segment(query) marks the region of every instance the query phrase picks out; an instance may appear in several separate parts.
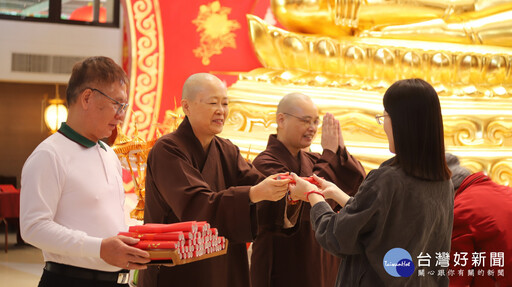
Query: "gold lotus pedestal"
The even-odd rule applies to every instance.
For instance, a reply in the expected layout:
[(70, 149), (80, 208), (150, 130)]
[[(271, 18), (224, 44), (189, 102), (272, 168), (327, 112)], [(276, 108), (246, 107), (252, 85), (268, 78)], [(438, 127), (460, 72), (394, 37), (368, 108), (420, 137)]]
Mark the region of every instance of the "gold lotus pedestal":
[[(275, 133), (275, 113), (277, 104), (284, 95), (291, 92), (300, 92), (310, 96), (323, 113), (330, 112), (340, 121), (346, 143), (351, 153), (359, 159), (367, 170), (375, 168), (384, 160), (392, 156), (383, 129), (375, 121), (374, 116), (383, 111), (382, 96), (386, 89), (396, 80), (415, 77), (424, 79), (432, 84), (439, 94), (443, 113), (447, 151), (459, 156), (463, 165), (474, 171), (484, 171), (500, 184), (512, 186), (512, 48), (505, 47), (425, 41), (346, 36), (337, 38), (291, 32), (271, 26), (254, 16), (248, 15), (249, 29), (257, 56), (264, 67), (241, 75), (236, 83), (229, 88), (230, 112), (222, 135), (228, 138), (253, 157), (265, 149), (269, 133)], [(321, 151), (319, 135), (312, 146), (313, 151)]]

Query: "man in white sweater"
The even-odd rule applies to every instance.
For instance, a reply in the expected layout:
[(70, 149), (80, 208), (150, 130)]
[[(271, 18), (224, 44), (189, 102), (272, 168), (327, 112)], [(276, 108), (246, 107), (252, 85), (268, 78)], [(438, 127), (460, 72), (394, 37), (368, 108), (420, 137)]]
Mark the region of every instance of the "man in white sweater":
[(58, 132), (49, 137), (40, 144), (27, 159), (23, 168), (21, 182), (20, 219), (22, 236), (24, 240), (42, 250), (46, 264), (39, 286), (128, 286), (128, 269), (144, 269), (149, 259), (149, 253), (130, 246), (139, 240), (122, 236), (116, 236), (117, 232), (126, 230), (123, 208), (124, 200), (120, 163), (114, 151), (99, 139), (109, 137), (124, 117), (128, 99), (126, 91), (128, 83), (127, 74), (112, 60), (105, 57), (90, 57), (74, 65), (66, 92), (69, 114), (67, 122), (62, 124)]

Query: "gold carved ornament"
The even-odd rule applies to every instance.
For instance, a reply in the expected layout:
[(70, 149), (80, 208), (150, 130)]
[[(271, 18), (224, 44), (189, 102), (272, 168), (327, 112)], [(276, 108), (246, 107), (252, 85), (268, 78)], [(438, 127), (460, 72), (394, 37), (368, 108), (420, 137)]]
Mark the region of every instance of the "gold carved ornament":
[(214, 1), (206, 5), (200, 5), (198, 17), (191, 22), (198, 27), (195, 31), (199, 32), (200, 40), (200, 46), (193, 50), (195, 56), (202, 59), (202, 63), (205, 67), (210, 64), (210, 58), (214, 55), (220, 55), (225, 47), (236, 48), (236, 35), (233, 31), (240, 28), (240, 24), (235, 20), (229, 20), (228, 16), (231, 11), (231, 8), (221, 6), (219, 1)]
[(156, 140), (146, 141), (138, 136), (137, 126), (135, 129), (135, 133), (131, 138), (123, 134), (119, 126), (118, 127), (118, 135), (112, 147), (117, 154), (123, 168), (129, 171), (133, 181), (134, 188), (138, 201), (135, 209), (130, 212), (130, 217), (139, 220), (144, 220), (145, 181), (147, 157), (151, 148)]
[(132, 178), (134, 188), (138, 201), (136, 207), (130, 213), (130, 217), (139, 220), (143, 220), (144, 216), (145, 196), (145, 186), (147, 162), (148, 154), (160, 135), (175, 131), (185, 116), (180, 115), (181, 108), (178, 108), (175, 112), (167, 111), (163, 124), (158, 124), (156, 135), (154, 139), (146, 141), (139, 136), (137, 126), (134, 127), (135, 133), (130, 137), (123, 134), (119, 126), (117, 127), (118, 131), (117, 137), (112, 147), (117, 154), (123, 168), (129, 171)]

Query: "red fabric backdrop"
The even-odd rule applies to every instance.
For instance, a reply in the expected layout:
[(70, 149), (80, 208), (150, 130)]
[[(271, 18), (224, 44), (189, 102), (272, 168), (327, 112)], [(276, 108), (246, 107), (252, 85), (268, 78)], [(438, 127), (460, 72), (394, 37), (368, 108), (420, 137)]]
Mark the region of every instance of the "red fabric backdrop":
[(165, 50), (164, 81), (160, 113), (159, 119), (163, 119), (163, 114), (167, 109), (175, 110), (174, 99), (176, 99), (177, 106), (180, 106), (181, 89), (184, 82), (189, 75), (199, 72), (213, 72), (222, 79), (227, 81), (228, 85), (236, 81), (237, 76), (229, 76), (223, 73), (238, 72), (245, 72), (261, 66), (257, 59), (250, 42), (246, 18), (246, 14), (254, 14), (263, 18), (269, 6), (269, 0), (224, 0), (218, 1), (221, 7), (231, 9), (226, 19), (235, 21), (239, 24), (239, 28), (233, 30), (236, 48), (224, 47), (219, 55), (214, 55), (209, 58), (210, 63), (205, 65), (200, 57), (195, 56), (193, 51), (200, 46), (200, 33), (197, 25), (192, 22), (199, 17), (201, 5), (210, 5), (216, 1), (197, 0), (193, 1), (160, 1)]

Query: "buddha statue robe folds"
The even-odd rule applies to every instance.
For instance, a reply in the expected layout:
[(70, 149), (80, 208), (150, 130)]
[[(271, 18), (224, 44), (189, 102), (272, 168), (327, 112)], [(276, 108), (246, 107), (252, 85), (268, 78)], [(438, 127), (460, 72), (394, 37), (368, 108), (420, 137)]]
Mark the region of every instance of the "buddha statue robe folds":
[(290, 31), (311, 34), (324, 35), (336, 38), (345, 36), (368, 37), (409, 40), (414, 40), (469, 44), (479, 44), (512, 47), (512, 2), (501, 0), (451, 0), (446, 1), (432, 0), (302, 0), (272, 0), (272, 9), (277, 18), (284, 27)]
[[(419, 77), (433, 84), (438, 91), (458, 95), (486, 95), (509, 97), (512, 91), (512, 28), (512, 2), (503, 0), (469, 1), (371, 0), (367, 1), (357, 0), (272, 0), (272, 9), (276, 17), (287, 30), (283, 30), (267, 25), (253, 16), (248, 16), (251, 35), (258, 58), (266, 68), (316, 73), (313, 77), (301, 76), (309, 84), (334, 86), (350, 84), (365, 88), (385, 88), (395, 81), (404, 78)], [(297, 78), (293, 74), (287, 78)], [(319, 80), (318, 73), (323, 75)]]

